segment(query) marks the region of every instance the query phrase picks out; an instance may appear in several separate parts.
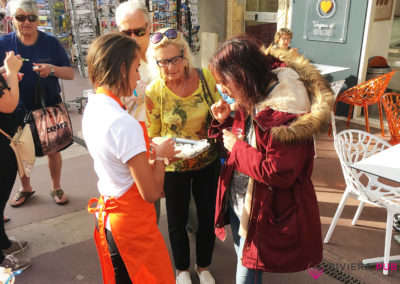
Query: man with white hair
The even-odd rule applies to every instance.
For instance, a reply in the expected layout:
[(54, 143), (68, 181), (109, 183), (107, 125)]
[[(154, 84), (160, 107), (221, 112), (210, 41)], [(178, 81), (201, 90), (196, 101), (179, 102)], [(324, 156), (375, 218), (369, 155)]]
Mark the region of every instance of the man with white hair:
[(130, 0), (120, 4), (116, 10), (116, 23), (119, 31), (133, 38), (137, 42), (140, 47), (141, 57), (141, 64), (139, 68), (139, 72), (141, 78), (138, 82), (134, 95), (127, 98), (124, 102), (126, 105), (128, 112), (132, 114), (138, 121), (145, 121), (144, 96), (146, 87), (154, 78), (150, 69), (151, 69), (147, 61), (146, 54), (149, 46), (151, 25), (151, 18), (145, 3), (141, 0)]
[[(120, 4), (116, 10), (116, 23), (119, 31), (133, 38), (137, 42), (140, 47), (141, 59), (141, 63), (139, 68), (140, 78), (141, 78), (137, 83), (136, 89), (133, 95), (129, 97), (123, 97), (122, 101), (125, 105), (129, 113), (142, 124), (145, 136), (147, 138), (147, 131), (145, 125), (146, 117), (144, 100), (146, 87), (155, 77), (147, 61), (147, 57), (146, 55), (150, 41), (151, 17), (143, 0), (129, 0)], [(160, 212), (160, 201), (158, 200), (155, 204), (157, 219), (157, 223), (159, 222)]]

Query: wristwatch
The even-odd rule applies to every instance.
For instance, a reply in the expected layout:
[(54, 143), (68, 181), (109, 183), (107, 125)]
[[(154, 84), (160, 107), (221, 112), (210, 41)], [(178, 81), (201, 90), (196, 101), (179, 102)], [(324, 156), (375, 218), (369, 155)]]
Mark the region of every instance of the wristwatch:
[(55, 76), (55, 72), (54, 67), (51, 67), (50, 70), (49, 76)]

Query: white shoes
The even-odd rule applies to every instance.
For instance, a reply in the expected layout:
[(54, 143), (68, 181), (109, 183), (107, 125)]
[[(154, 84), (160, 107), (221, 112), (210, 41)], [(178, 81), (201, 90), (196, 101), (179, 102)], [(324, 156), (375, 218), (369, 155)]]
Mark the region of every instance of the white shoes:
[(176, 280), (176, 284), (192, 284), (192, 283), (189, 271), (182, 271), (178, 274), (177, 275)]
[[(214, 278), (208, 270), (204, 270), (200, 272), (199, 272), (196, 267), (196, 272), (199, 278), (200, 282), (200, 284), (215, 284), (215, 280)], [(178, 274), (177, 275), (176, 280), (176, 284), (192, 284), (192, 283), (189, 271), (182, 271)]]
[(196, 272), (199, 278), (200, 282), (200, 284), (215, 284), (215, 280), (214, 278), (208, 270), (204, 270), (200, 272), (196, 269)]

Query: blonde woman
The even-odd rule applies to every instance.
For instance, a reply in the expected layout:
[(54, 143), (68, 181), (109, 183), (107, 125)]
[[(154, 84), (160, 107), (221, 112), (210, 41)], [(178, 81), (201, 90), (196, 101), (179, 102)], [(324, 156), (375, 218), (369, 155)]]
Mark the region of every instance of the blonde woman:
[[(153, 34), (150, 40), (150, 47), (160, 75), (146, 90), (146, 107), (149, 137), (165, 136), (186, 138), (197, 140), (207, 138), (207, 129), (210, 116), (208, 100), (215, 102), (220, 99), (213, 77), (207, 69), (197, 70), (192, 66), (189, 48), (181, 33), (171, 28), (165, 28)], [(212, 284), (216, 282), (207, 268), (211, 265), (215, 238), (213, 224), (218, 171), (219, 165), (216, 148), (212, 146), (209, 150), (191, 159), (177, 161), (166, 167), (164, 189), (166, 200), (169, 236), (176, 269), (176, 284), (192, 284), (189, 271), (190, 263), (190, 250), (186, 227), (188, 221), (189, 201), (192, 193), (197, 209), (198, 223), (198, 229), (196, 233), (196, 271), (199, 276), (201, 284)], [(205, 81), (200, 80), (202, 75)]]
[(281, 28), (280, 30), (275, 33), (273, 42), (267, 49), (267, 53), (270, 53), (272, 49), (287, 51), (291, 52), (295, 55), (299, 55), (298, 50), (297, 48), (293, 48), (290, 46), (292, 38), (293, 38), (293, 34), (291, 30), (287, 28)]

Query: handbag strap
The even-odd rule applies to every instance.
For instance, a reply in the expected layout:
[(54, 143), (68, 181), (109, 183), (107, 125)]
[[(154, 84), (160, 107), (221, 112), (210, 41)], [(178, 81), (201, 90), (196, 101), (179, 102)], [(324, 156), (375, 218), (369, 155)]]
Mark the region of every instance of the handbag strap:
[(213, 103), (214, 105), (214, 101), (211, 95), (208, 85), (206, 81), (202, 70), (200, 69), (196, 69), (199, 75), (202, 86), (203, 91), (205, 100), (209, 107), (209, 111), (212, 117), (214, 117), (211, 111), (211, 107)]
[(43, 109), (47, 108), (46, 107), (46, 105), (44, 97), (44, 92), (42, 86), (40, 82), (41, 80), (40, 76), (38, 76), (38, 79), (35, 88), (35, 102), (34, 100), (35, 105), (36, 105), (40, 104)]
[(0, 133), (1, 133), (5, 136), (11, 141), (12, 139), (12, 137), (3, 130), (0, 128)]

